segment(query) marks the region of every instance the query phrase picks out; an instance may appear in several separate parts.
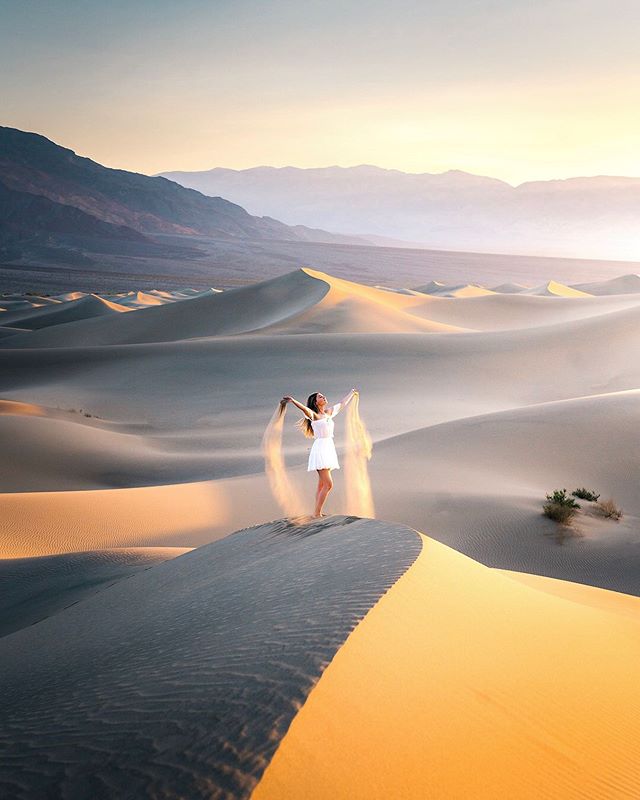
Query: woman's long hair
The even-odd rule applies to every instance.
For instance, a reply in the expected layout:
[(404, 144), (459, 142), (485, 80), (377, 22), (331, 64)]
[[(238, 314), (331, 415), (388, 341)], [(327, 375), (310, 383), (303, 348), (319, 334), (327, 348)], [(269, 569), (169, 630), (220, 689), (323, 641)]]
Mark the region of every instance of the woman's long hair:
[[(311, 422), (312, 422), (306, 415), (296, 423), (307, 438), (314, 438), (313, 428)], [(317, 402), (317, 398), (318, 392), (314, 392), (307, 398), (307, 407), (313, 411), (319, 413)]]

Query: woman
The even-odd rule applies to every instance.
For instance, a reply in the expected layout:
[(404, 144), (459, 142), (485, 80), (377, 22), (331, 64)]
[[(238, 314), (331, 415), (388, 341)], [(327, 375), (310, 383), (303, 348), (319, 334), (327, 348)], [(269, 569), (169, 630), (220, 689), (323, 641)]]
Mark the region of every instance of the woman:
[(290, 396), (283, 397), (282, 403), (293, 403), (305, 416), (300, 422), (304, 435), (315, 439), (309, 455), (308, 468), (309, 473), (316, 469), (319, 477), (316, 495), (316, 502), (313, 516), (317, 518), (323, 516), (322, 510), (327, 497), (333, 486), (333, 480), (331, 476), (331, 470), (340, 468), (333, 439), (334, 424), (333, 419), (353, 398), (358, 393), (354, 387), (342, 400), (332, 406), (328, 406), (326, 397), (320, 392), (313, 393), (308, 398), (306, 406)]

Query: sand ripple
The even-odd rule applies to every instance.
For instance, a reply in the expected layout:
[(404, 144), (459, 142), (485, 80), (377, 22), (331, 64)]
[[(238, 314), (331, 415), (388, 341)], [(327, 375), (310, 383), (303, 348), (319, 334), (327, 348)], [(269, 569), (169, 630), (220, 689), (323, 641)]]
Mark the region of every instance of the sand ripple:
[(5, 637), (0, 643), (4, 696), (3, 724), (0, 735), (0, 795), (13, 798), (248, 797), (313, 685), (354, 626), (417, 557), (422, 545), (414, 531), (350, 517), (333, 517), (298, 526), (285, 521), (249, 529), (136, 575), (35, 626)]

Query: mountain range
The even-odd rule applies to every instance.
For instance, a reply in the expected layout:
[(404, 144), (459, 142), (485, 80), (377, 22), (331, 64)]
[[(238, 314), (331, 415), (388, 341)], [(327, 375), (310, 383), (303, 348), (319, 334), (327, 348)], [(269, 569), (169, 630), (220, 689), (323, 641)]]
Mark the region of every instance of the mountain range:
[(261, 167), (242, 170), (219, 168), (198, 172), (164, 172), (165, 177), (209, 195), (219, 194), (257, 214), (270, 214), (289, 224), (311, 224), (347, 235), (361, 235), (378, 244), (397, 244), (463, 251), (631, 260), (640, 258), (637, 227), (640, 210), (640, 178), (605, 176), (529, 182), (515, 187), (503, 181), (455, 170), (439, 174), (414, 174), (367, 165), (352, 167), (330, 167), (313, 169)]
[(290, 227), (271, 218), (251, 216), (242, 207), (220, 197), (210, 197), (161, 177), (154, 177), (105, 167), (56, 144), (43, 136), (0, 126), (0, 256), (4, 262), (61, 262), (80, 265), (93, 263), (95, 255), (167, 258), (199, 256), (197, 236), (226, 240), (259, 240), (303, 242), (357, 243), (361, 240), (300, 226)]

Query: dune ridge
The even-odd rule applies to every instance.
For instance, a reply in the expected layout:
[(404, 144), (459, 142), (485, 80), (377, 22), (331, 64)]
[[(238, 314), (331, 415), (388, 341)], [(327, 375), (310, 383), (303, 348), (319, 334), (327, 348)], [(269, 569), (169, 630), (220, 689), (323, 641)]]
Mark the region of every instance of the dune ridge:
[(571, 600), (529, 586), (480, 565), (423, 536), (423, 548), (417, 560), (361, 622), (327, 668), (288, 731), (253, 795), (256, 800), (293, 796), (314, 799), (334, 796), (356, 798), (384, 797), (521, 798), (632, 798), (640, 792), (640, 708), (635, 700), (640, 642), (640, 600), (592, 589), (590, 603), (580, 602), (578, 589)]
[(362, 616), (414, 561), (422, 548), (417, 534), (405, 528), (349, 517), (334, 517), (299, 525), (283, 520), (245, 531), (140, 572), (31, 627), (0, 639), (0, 669), (7, 696), (0, 739), (0, 791), (13, 798), (67, 794), (100, 797), (122, 794), (179, 797), (248, 797), (286, 730), (322, 671)]

